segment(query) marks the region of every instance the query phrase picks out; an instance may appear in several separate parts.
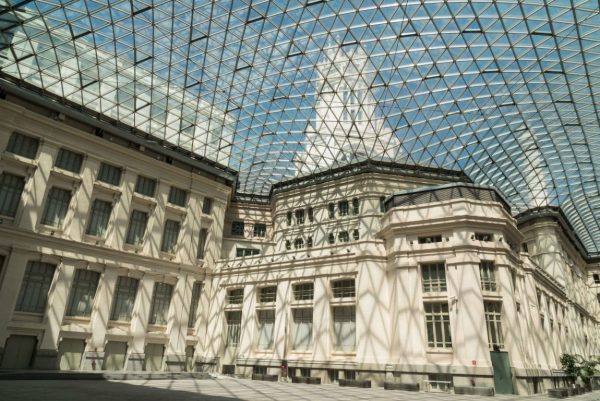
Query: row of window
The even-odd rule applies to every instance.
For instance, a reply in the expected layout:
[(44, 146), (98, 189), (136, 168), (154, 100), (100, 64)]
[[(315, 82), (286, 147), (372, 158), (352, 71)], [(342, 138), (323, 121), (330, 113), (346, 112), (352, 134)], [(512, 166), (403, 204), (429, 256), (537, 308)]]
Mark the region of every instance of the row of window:
[[(56, 268), (53, 264), (35, 261), (28, 263), (18, 297), (15, 311), (33, 313), (44, 313), (47, 304), (48, 294)], [(95, 297), (101, 273), (90, 270), (78, 269), (75, 273), (68, 300), (66, 316), (75, 317), (91, 317)], [(111, 310), (110, 319), (117, 321), (130, 321), (138, 291), (139, 280), (130, 277), (120, 276), (117, 281)], [(155, 282), (148, 324), (166, 325), (168, 320), (168, 312), (173, 293), (173, 285), (165, 283)], [(198, 305), (202, 289), (202, 282), (196, 282), (193, 287), (188, 324), (190, 328), (195, 326)]]
[[(231, 235), (238, 236), (245, 236), (245, 222), (241, 221), (233, 221), (231, 228)], [(253, 237), (262, 238), (266, 237), (267, 226), (263, 223), (253, 223)]]
[[(439, 292), (443, 292), (447, 291), (446, 271), (445, 265), (442, 261), (438, 263), (433, 263), (421, 264), (422, 289), (424, 293)], [(483, 291), (496, 292), (497, 290), (497, 278), (496, 267), (493, 261), (481, 261), (479, 265), (480, 279), (481, 288)]]
[[(333, 298), (347, 298), (356, 296), (355, 283), (355, 279), (343, 279), (331, 281), (331, 289)], [(309, 282), (295, 284), (292, 286), (294, 301), (302, 301), (313, 300), (314, 296), (314, 284)], [(268, 303), (276, 301), (277, 286), (267, 286), (258, 288), (257, 299), (258, 303)], [(235, 288), (227, 290), (227, 305), (243, 304), (244, 294), (244, 288)]]

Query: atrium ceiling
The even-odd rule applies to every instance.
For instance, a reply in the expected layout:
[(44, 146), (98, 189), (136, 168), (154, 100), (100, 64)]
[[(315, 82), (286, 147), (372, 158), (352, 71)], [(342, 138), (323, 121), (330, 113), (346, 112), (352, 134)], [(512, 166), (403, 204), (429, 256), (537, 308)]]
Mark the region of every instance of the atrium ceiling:
[(239, 171), (239, 192), (267, 195), (273, 183), (363, 160), (383, 160), (464, 171), (473, 181), (498, 188), (517, 213), (537, 206), (560, 206), (592, 257), (600, 255), (600, 194), (599, 190), (600, 146), (600, 17), (598, 1), (560, 0), (488, 1), (384, 0), (200, 1), (0, 1), (0, 81), (33, 88), (51, 98), (63, 99), (100, 119), (129, 126), (163, 144), (170, 144)]

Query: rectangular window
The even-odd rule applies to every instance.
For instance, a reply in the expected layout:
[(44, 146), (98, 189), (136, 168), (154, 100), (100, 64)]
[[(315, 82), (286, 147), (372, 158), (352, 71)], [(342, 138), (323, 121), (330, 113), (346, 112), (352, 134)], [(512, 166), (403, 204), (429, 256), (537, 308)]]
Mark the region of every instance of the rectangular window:
[(496, 269), (493, 261), (481, 261), (479, 265), (481, 283), (481, 287), (483, 291), (490, 291), (494, 292), (497, 291), (496, 276)]
[(501, 302), (497, 302), (485, 301), (484, 304), (485, 317), (487, 329), (488, 337), (488, 341), (490, 349), (499, 348), (504, 348), (503, 337), (501, 318), (501, 314), (502, 306)]
[(153, 296), (149, 321), (149, 324), (166, 325), (168, 321), (168, 314), (173, 288), (171, 284), (156, 282), (154, 286)]
[(294, 242), (294, 248), (297, 249), (303, 249), (304, 247), (304, 240), (301, 238), (296, 238)]
[(163, 235), (163, 239), (161, 247), (161, 252), (175, 253), (180, 229), (180, 222), (172, 220), (167, 220), (165, 224)]
[(334, 298), (355, 297), (355, 279), (348, 279), (346, 280), (341, 280), (333, 281), (331, 284), (333, 295)]
[(356, 230), (353, 230), (353, 239), (356, 241), (358, 241), (360, 238), (359, 230), (358, 229), (354, 229)]
[(594, 284), (600, 284), (600, 274), (596, 273), (595, 274), (594, 272), (593, 277)]
[(119, 186), (121, 180), (122, 170), (120, 167), (118, 167), (104, 163), (102, 163), (99, 170), (97, 178), (98, 181), (104, 182), (115, 186)]
[(68, 210), (71, 198), (71, 192), (68, 190), (56, 187), (52, 187), (48, 194), (44, 214), (42, 220), (42, 224), (54, 227), (61, 227)]
[(276, 298), (277, 288), (276, 286), (271, 286), (267, 287), (263, 287), (259, 289), (259, 302), (261, 303), (265, 303), (276, 302)]
[(346, 231), (342, 231), (338, 233), (339, 241), (343, 243), (344, 242), (349, 242), (349, 233)]
[(335, 235), (333, 233), (329, 233), (328, 236), (328, 243), (331, 244), (335, 244)]
[(314, 211), (312, 207), (309, 207), (308, 210), (308, 219), (311, 224), (314, 220)]
[(132, 245), (140, 245), (143, 243), (148, 219), (148, 213), (137, 210), (133, 210), (130, 220), (126, 242)]
[(206, 228), (202, 228), (200, 231), (198, 245), (197, 259), (204, 259), (205, 256), (206, 244), (208, 236), (208, 231)]
[(313, 244), (313, 238), (309, 236), (307, 239), (306, 246), (307, 244), (307, 248), (312, 248)]
[(305, 216), (304, 211), (303, 209), (299, 209), (295, 211), (296, 224), (304, 224)]
[(193, 286), (191, 301), (189, 316), (188, 323), (188, 328), (194, 328), (197, 320), (198, 307), (203, 287), (203, 282), (195, 282)]
[(343, 201), (339, 201), (338, 204), (339, 215), (342, 216), (347, 216), (349, 212), (349, 206), (348, 201), (344, 200)]
[(72, 287), (66, 315), (71, 316), (89, 317), (91, 314), (95, 295), (100, 277), (100, 273), (88, 270), (80, 269), (76, 270)]
[(9, 140), (6, 150), (11, 153), (25, 157), (31, 159), (35, 159), (36, 157), (39, 145), (39, 139), (25, 135), (13, 132)]
[(244, 226), (244, 222), (242, 221), (233, 221), (232, 223), (231, 230), (231, 234), (237, 236), (244, 236), (245, 227)]
[(7, 173), (3, 173), (0, 176), (0, 215), (11, 217), (15, 216), (19, 205), (23, 189), (24, 189), (25, 181), (24, 177), (19, 176)]
[(202, 212), (204, 214), (210, 214), (212, 211), (213, 199), (211, 198), (205, 197), (203, 201)]
[(78, 174), (80, 173), (83, 160), (83, 155), (63, 148), (61, 148), (58, 153), (57, 158), (55, 162), (55, 166), (62, 169)]
[(259, 255), (261, 250), (257, 249), (245, 248), (238, 248), (240, 247), (236, 248), (236, 257), (242, 257)]
[(157, 183), (156, 179), (146, 177), (139, 175), (137, 179), (135, 187), (135, 192), (149, 197), (154, 197)]
[(423, 292), (442, 292), (447, 291), (446, 277), (445, 270), (445, 263), (434, 263), (432, 264), (425, 264), (421, 265)]
[(236, 289), (230, 289), (227, 294), (227, 303), (230, 304), (242, 304), (243, 302), (244, 289), (242, 288), (238, 288)]
[(48, 263), (38, 262), (29, 262), (27, 266), (21, 286), (15, 310), (21, 312), (40, 313), (44, 313), (48, 297), (48, 293), (52, 282), (56, 266)]
[(292, 212), (290, 211), (289, 210), (286, 214), (286, 218), (287, 226), (291, 226), (292, 224)]
[(273, 346), (273, 337), (275, 318), (275, 310), (257, 310), (258, 324), (258, 339), (257, 343), (258, 349), (271, 349)]
[(260, 237), (262, 238), (266, 236), (266, 224), (262, 223), (255, 223), (253, 229), (253, 236), (256, 237)]
[(292, 309), (293, 325), (292, 331), (293, 341), (292, 346), (294, 350), (307, 350), (310, 348), (312, 340), (313, 312), (313, 308), (305, 308), (301, 309)]
[(293, 289), (294, 299), (296, 301), (309, 300), (313, 300), (314, 296), (314, 287), (313, 283), (302, 283), (293, 285)]
[(138, 280), (130, 277), (120, 276), (118, 279), (115, 291), (115, 295), (113, 305), (111, 316), (111, 320), (126, 321), (130, 321), (131, 319), (139, 282)]
[(329, 219), (334, 219), (335, 217), (335, 207), (334, 203), (329, 203), (328, 206), (328, 215)]
[(241, 330), (241, 311), (227, 311), (226, 314), (226, 318), (227, 330), (226, 347), (234, 347), (238, 346), (240, 338)]
[(168, 198), (168, 202), (174, 205), (185, 207), (187, 199), (188, 193), (186, 190), (175, 187), (172, 186), (170, 189)]
[(424, 303), (425, 314), (425, 318), (427, 333), (428, 347), (433, 348), (448, 348), (452, 346), (450, 327), (449, 310), (447, 303)]
[(95, 236), (99, 237), (103, 237), (106, 233), (110, 217), (112, 210), (112, 204), (109, 202), (97, 199), (93, 203), (90, 215), (90, 221), (87, 228), (86, 234)]
[(358, 198), (353, 198), (352, 202), (353, 212), (354, 215), (358, 215), (360, 210), (360, 203)]
[(442, 240), (442, 236), (440, 235), (436, 235), (434, 236), (430, 236), (418, 237), (418, 243), (421, 244), (425, 244), (441, 242)]
[(493, 241), (493, 235), (489, 233), (476, 233), (474, 234), (475, 240), (487, 242)]
[(333, 320), (334, 342), (334, 349), (338, 351), (350, 352), (355, 350), (355, 332), (356, 328), (355, 313), (355, 306), (342, 306), (333, 308)]
[(385, 213), (385, 199), (387, 199), (383, 196), (379, 198), (379, 209), (380, 213)]

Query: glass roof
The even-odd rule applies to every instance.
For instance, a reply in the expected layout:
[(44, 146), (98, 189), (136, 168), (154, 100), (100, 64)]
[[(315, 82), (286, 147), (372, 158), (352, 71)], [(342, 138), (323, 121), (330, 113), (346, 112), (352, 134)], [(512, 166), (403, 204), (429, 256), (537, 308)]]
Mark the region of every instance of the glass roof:
[(17, 1), (0, 0), (0, 77), (25, 82), (81, 105), (91, 111), (240, 171), (239, 192), (268, 194), (272, 183), (364, 159), (383, 160), (462, 170), (476, 182), (498, 187), (517, 213), (536, 206), (560, 205), (590, 254), (598, 254), (600, 247), (600, 195), (599, 191), (600, 135), (598, 112), (600, 97), (600, 18), (598, 1), (559, 0), (455, 1), (322, 0), (264, 1)]

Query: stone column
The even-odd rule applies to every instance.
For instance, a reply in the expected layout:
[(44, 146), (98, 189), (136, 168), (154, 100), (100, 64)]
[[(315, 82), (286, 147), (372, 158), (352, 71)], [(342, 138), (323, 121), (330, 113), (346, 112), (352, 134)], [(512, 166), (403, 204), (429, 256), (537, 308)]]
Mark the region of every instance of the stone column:
[(313, 356), (314, 360), (329, 360), (331, 351), (331, 315), (329, 294), (328, 287), (329, 283), (327, 277), (316, 277), (314, 283), (314, 296), (313, 319), (313, 348), (314, 352)]
[(61, 262), (56, 269), (53, 283), (49, 291), (46, 312), (44, 317), (45, 329), (44, 333), (41, 339), (40, 346), (36, 353), (33, 365), (34, 369), (57, 369), (58, 363), (57, 359), (58, 355), (58, 344), (63, 317), (65, 313), (69, 294), (75, 271), (75, 267), (72, 263), (66, 262)]
[(92, 313), (90, 317), (91, 332), (91, 336), (87, 344), (84, 363), (84, 370), (98, 370), (102, 369), (104, 354), (105, 340), (108, 327), (115, 289), (118, 277), (118, 270), (108, 267), (106, 267), (99, 281)]
[(179, 276), (171, 302), (169, 321), (167, 328), (167, 333), (169, 333), (169, 341), (167, 345), (165, 355), (167, 370), (178, 372), (185, 371), (186, 355), (186, 339), (190, 308), (191, 299), (194, 282), (194, 276), (183, 274)]
[(154, 287), (154, 280), (148, 275), (144, 275), (140, 281), (138, 289), (137, 298), (133, 312), (131, 328), (132, 332), (131, 348), (126, 366), (126, 370), (131, 371), (142, 371), (145, 357), (145, 340)]
[(8, 324), (12, 318), (28, 261), (33, 258), (30, 254), (14, 249), (6, 256), (4, 280), (0, 283), (0, 313), (0, 361), (3, 354), (6, 341), (10, 334), (8, 328)]
[(278, 283), (277, 288), (277, 294), (275, 314), (274, 341), (274, 358), (281, 359), (286, 359), (291, 347), (290, 337), (290, 322), (292, 318), (291, 314), (290, 303), (291, 283), (287, 280)]
[(244, 286), (244, 299), (242, 307), (241, 334), (237, 356), (248, 358), (252, 353), (254, 349), (256, 328), (256, 288), (254, 284), (249, 284)]

